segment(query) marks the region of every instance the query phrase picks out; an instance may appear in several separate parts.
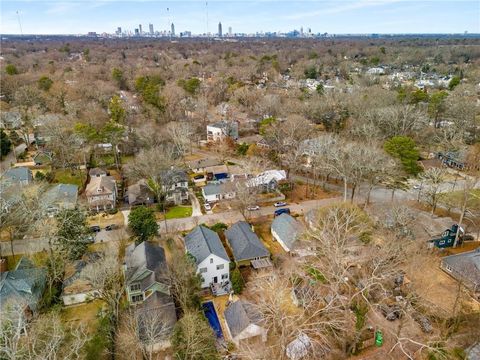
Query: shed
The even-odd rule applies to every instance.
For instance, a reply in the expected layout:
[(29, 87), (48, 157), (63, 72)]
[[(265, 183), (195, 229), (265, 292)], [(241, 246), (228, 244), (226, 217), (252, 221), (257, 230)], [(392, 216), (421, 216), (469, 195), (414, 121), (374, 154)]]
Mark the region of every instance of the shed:
[(262, 340), (260, 341), (265, 342), (267, 338), (267, 330), (262, 326), (263, 318), (259, 311), (254, 307), (256, 306), (244, 300), (239, 300), (226, 307), (224, 314), (227, 333), (234, 343), (238, 346), (240, 342), (256, 338)]

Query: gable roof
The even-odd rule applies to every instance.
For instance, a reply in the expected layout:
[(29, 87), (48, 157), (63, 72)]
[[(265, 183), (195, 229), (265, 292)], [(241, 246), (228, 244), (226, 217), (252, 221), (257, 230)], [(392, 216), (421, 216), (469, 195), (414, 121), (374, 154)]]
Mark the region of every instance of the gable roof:
[(224, 312), (224, 316), (232, 337), (234, 338), (238, 335), (244, 330), (251, 324), (255, 324), (260, 326), (263, 319), (261, 315), (257, 310), (254, 305), (246, 301), (238, 300), (227, 307)]
[(129, 186), (127, 191), (129, 204), (138, 203), (143, 203), (151, 200), (152, 201), (154, 200), (154, 196), (153, 192), (149, 188), (145, 179), (142, 179), (135, 183)]
[(192, 170), (195, 169), (209, 167), (218, 165), (222, 165), (222, 162), (215, 158), (203, 158), (205, 159), (193, 160), (189, 162), (188, 161), (188, 165)]
[(274, 181), (278, 182), (286, 179), (287, 178), (286, 171), (284, 170), (267, 170), (248, 180), (247, 185), (248, 186), (256, 186), (267, 185)]
[(25, 182), (29, 183), (34, 180), (33, 179), (33, 178), (31, 170), (26, 167), (14, 167), (9, 169), (4, 173), (3, 178), (7, 180), (15, 183), (18, 182), (22, 182), (27, 181)]
[(270, 254), (258, 237), (252, 230), (249, 224), (244, 221), (239, 221), (226, 230), (225, 235), (232, 249), (233, 255), (236, 261), (249, 260), (259, 257), (268, 257)]
[(100, 177), (92, 177), (88, 184), (85, 192), (87, 196), (104, 195), (113, 193), (115, 190), (115, 181), (114, 177), (110, 176), (102, 176)]
[(156, 275), (154, 280), (160, 282), (167, 277), (168, 268), (165, 256), (164, 249), (160, 246), (145, 241), (135, 247), (135, 244), (129, 245), (126, 250), (125, 262), (126, 266), (126, 278), (127, 282), (135, 278), (137, 274), (143, 273), (147, 269)]
[(103, 169), (96, 167), (97, 168), (92, 168), (89, 170), (89, 174), (92, 178), (92, 176), (96, 176), (100, 175), (101, 176), (105, 176), (107, 175), (107, 171)]
[(0, 274), (0, 304), (2, 311), (6, 310), (10, 305), (19, 305), (23, 307), (27, 306), (34, 312), (43, 293), (46, 282), (46, 273), (45, 269), (36, 268), (27, 258), (21, 258), (15, 269), (16, 270), (4, 272)]
[(480, 248), (475, 250), (454, 255), (447, 256), (442, 259), (442, 262), (450, 267), (455, 273), (472, 282), (476, 287), (480, 286)]
[(45, 192), (42, 199), (47, 205), (55, 205), (66, 204), (74, 206), (76, 205), (78, 194), (78, 186), (71, 184), (57, 184)]
[(161, 178), (162, 177), (163, 181), (166, 185), (169, 184), (176, 184), (180, 182), (188, 182), (188, 177), (185, 171), (181, 169), (173, 168), (174, 169), (165, 170), (160, 173)]
[(300, 222), (299, 222), (289, 214), (284, 213), (276, 217), (273, 221), (271, 226), (271, 230), (275, 232), (289, 249), (291, 249), (298, 238), (303, 229), (303, 227)]
[(190, 233), (185, 236), (185, 245), (187, 252), (194, 256), (197, 266), (211, 254), (215, 255), (229, 262), (229, 258), (223, 246), (217, 233), (201, 225), (194, 228)]

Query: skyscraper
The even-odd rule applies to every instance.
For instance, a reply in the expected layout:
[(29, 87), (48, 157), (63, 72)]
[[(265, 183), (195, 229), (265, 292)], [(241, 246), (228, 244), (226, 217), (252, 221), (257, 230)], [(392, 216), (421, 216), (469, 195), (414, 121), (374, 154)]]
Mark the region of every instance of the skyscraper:
[(153, 35), (154, 33), (154, 29), (153, 24), (149, 24), (149, 31), (150, 35)]
[(143, 33), (142, 29), (142, 25), (140, 23), (138, 28), (139, 30), (139, 34), (142, 35)]
[(117, 27), (117, 35), (121, 35), (122, 33), (122, 28), (121, 27)]
[(139, 36), (140, 33), (138, 28), (136, 28), (134, 29), (135, 35), (135, 36)]
[(228, 29), (229, 36), (231, 37), (232, 35), (232, 29), (231, 25)]
[(171, 25), (171, 35), (174, 36), (175, 36), (175, 27), (173, 22)]
[(221, 22), (219, 22), (218, 27), (218, 36), (221, 37), (222, 37), (222, 26)]

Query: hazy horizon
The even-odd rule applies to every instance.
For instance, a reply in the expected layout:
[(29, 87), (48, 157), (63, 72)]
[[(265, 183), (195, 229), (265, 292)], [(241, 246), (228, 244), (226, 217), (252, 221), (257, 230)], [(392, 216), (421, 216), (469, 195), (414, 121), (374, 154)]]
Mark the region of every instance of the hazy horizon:
[(148, 32), (150, 22), (156, 31), (168, 30), (173, 21), (176, 32), (190, 31), (195, 34), (216, 33), (218, 24), (222, 22), (223, 34), (228, 33), (230, 26), (233, 33), (286, 32), (303, 27), (304, 33), (310, 28), (313, 33), (350, 34), (443, 34), (480, 33), (480, 1), (447, 1), (373, 0), (330, 1), (297, 1), (293, 2), (281, 1), (209, 1), (207, 6), (206, 1), (156, 1), (142, 0), (132, 1), (94, 0), (48, 1), (16, 0), (18, 1), (2, 1), (0, 32), (5, 35), (75, 35), (89, 32), (112, 33), (120, 26), (125, 31), (133, 31), (141, 23), (144, 32)]

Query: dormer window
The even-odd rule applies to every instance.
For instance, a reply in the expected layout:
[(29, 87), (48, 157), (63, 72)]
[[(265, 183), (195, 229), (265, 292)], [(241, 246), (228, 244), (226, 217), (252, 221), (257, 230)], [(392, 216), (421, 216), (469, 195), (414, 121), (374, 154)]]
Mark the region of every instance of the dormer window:
[(210, 262), (212, 265), (213, 261), (213, 258), (210, 258)]
[(130, 286), (130, 291), (133, 292), (140, 291), (141, 289), (141, 284), (139, 283), (135, 283), (131, 285)]

